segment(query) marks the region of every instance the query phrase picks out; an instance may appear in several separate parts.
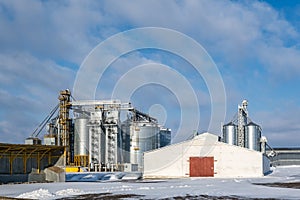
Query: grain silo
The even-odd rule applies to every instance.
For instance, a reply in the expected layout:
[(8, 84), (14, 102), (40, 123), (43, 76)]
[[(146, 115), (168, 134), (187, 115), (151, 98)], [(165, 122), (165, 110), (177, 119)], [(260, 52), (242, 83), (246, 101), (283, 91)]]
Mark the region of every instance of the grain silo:
[(252, 122), (249, 122), (245, 127), (245, 146), (246, 148), (258, 151), (261, 151), (261, 146), (260, 142), (261, 138), (261, 127), (258, 125)]
[(229, 123), (224, 125), (223, 128), (223, 141), (226, 143), (233, 145), (237, 145), (237, 136), (238, 126), (233, 123), (234, 122), (229, 122)]
[(243, 99), (242, 104), (243, 105), (238, 105), (238, 111), (233, 120), (223, 126), (223, 142), (224, 142), (228, 144), (235, 145), (257, 151), (261, 151), (262, 150), (261, 146), (262, 146), (261, 142), (262, 142), (261, 138), (262, 136), (261, 131), (261, 127), (258, 125), (252, 122), (248, 115), (248, 109), (247, 111), (248, 101)]

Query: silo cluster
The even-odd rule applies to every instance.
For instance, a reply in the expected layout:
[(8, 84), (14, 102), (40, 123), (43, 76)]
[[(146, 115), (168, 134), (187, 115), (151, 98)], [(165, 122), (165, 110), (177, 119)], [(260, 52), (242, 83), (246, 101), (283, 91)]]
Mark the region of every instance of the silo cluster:
[[(113, 102), (110, 102), (109, 106), (105, 105), (101, 108), (87, 112), (83, 109), (74, 111), (77, 113), (74, 119), (74, 162), (75, 166), (79, 166), (88, 167), (92, 170), (99, 171), (126, 171), (141, 171), (143, 168), (143, 154), (144, 152), (159, 148), (170, 144), (171, 138), (171, 130), (160, 126), (155, 118), (134, 109), (127, 111), (132, 114), (125, 121), (121, 122), (120, 115), (121, 110), (117, 107), (111, 106)], [(124, 168), (131, 168), (129, 170)]]
[[(252, 122), (250, 122), (244, 126), (244, 143), (243, 147), (258, 151), (261, 151), (260, 139), (261, 137), (261, 127), (258, 125)], [(223, 126), (223, 142), (233, 145), (237, 145), (238, 144), (237, 140), (238, 130), (238, 125), (234, 124), (233, 122), (229, 122)]]
[(247, 148), (253, 150), (257, 151), (261, 151), (264, 144), (261, 144), (262, 131), (260, 126), (251, 121), (249, 117), (248, 118), (247, 103), (248, 103), (245, 99), (242, 104), (242, 106), (238, 106), (238, 111), (237, 118), (232, 120), (232, 121), (224, 125), (222, 130), (223, 134), (223, 142), (227, 143), (231, 145), (235, 145)]
[[(131, 102), (123, 103), (119, 100), (75, 100), (72, 96), (70, 90), (61, 90), (59, 96), (59, 103), (50, 113), (34, 132), (32, 137), (26, 139), (26, 143), (31, 144), (40, 144), (41, 141), (36, 140), (37, 136), (47, 123), (47, 133), (44, 137), (44, 145), (56, 145), (65, 147), (66, 164), (70, 166), (86, 167), (90, 170), (99, 171), (124, 171), (126, 167), (131, 169), (131, 171), (142, 170), (143, 166), (143, 153), (155, 149), (168, 145), (171, 141), (171, 130), (163, 127), (159, 125), (156, 119), (132, 107)], [(125, 121), (121, 122), (121, 112), (126, 112), (127, 118)], [(52, 119), (52, 117), (58, 109), (58, 115)], [(70, 110), (72, 110), (73, 117), (71, 119)]]

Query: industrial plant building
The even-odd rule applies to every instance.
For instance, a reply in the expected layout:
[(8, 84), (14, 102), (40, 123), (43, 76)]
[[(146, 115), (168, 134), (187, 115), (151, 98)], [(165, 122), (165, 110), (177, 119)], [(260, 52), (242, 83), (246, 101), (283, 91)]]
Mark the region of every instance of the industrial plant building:
[[(129, 103), (118, 100), (75, 100), (69, 90), (62, 90), (59, 95), (59, 103), (25, 141), (25, 145), (0, 144), (0, 159), (2, 179), (7, 175), (13, 180), (13, 176), (23, 174), (22, 179), (28, 179), (32, 176), (41, 177), (40, 172), (44, 170), (47, 174), (45, 176), (47, 181), (64, 181), (64, 172), (77, 172), (83, 169), (87, 171), (98, 171), (113, 172), (117, 171), (130, 172), (143, 172), (143, 178), (171, 178), (194, 177), (260, 177), (269, 172), (270, 168), (270, 161), (273, 166), (299, 163), (299, 149), (273, 149), (268, 145), (266, 137), (262, 136), (262, 130), (260, 126), (252, 121), (249, 117), (247, 107), (248, 103), (245, 99), (238, 107), (238, 112), (231, 121), (222, 126), (222, 137), (209, 133), (198, 134), (191, 139), (175, 144), (171, 144), (171, 130), (160, 125), (156, 118), (138, 110)], [(47, 133), (43, 135), (43, 146), (39, 134), (46, 129)]]
[(218, 136), (209, 133), (205, 133), (196, 136), (191, 140), (176, 144), (170, 145), (166, 147), (148, 152), (144, 153), (144, 178), (172, 178), (195, 177), (211, 177), (226, 178), (249, 177), (261, 177), (270, 170), (270, 164), (268, 158), (263, 153), (234, 145), (227, 144), (218, 140)]
[[(137, 110), (129, 103), (123, 103), (119, 100), (81, 100), (79, 101), (71, 100), (72, 96), (69, 90), (62, 90), (59, 96), (59, 105), (54, 108), (49, 115), (40, 126), (42, 128), (46, 125), (48, 133), (44, 137), (44, 145), (64, 146), (66, 149), (66, 160), (67, 166), (71, 166), (85, 167), (90, 171), (122, 171), (130, 169), (132, 171), (142, 171), (143, 167), (143, 152), (159, 148), (170, 144), (171, 138), (171, 130), (163, 127), (159, 125), (157, 120), (147, 114)], [(41, 144), (37, 137), (40, 131), (35, 131), (31, 138), (26, 139), (26, 144)], [(121, 119), (121, 112), (125, 112), (127, 117), (122, 123)], [(59, 109), (58, 116), (54, 116), (55, 111)]]
[(279, 166), (296, 165), (300, 165), (300, 148), (295, 148), (280, 148), (268, 149), (266, 152), (267, 155), (269, 155), (271, 166)]
[(270, 171), (270, 162), (265, 153), (267, 143), (267, 139), (261, 135), (261, 127), (253, 122), (249, 119), (247, 108), (248, 103), (245, 99), (240, 106), (238, 104), (238, 111), (232, 121), (223, 126), (223, 135), (222, 139), (213, 134), (206, 133), (196, 136), (191, 140), (176, 144), (171, 145), (160, 149), (147, 152), (144, 155), (144, 178), (157, 178), (161, 177), (170, 178), (193, 177), (260, 177)]
[(0, 143), (0, 183), (17, 182), (27, 182), (32, 171), (32, 169), (36, 169), (36, 172), (39, 173), (46, 168), (50, 166), (58, 165), (61, 167), (65, 166), (65, 161), (64, 157), (65, 147), (61, 146), (49, 146), (37, 144), (34, 145), (30, 144), (8, 144)]

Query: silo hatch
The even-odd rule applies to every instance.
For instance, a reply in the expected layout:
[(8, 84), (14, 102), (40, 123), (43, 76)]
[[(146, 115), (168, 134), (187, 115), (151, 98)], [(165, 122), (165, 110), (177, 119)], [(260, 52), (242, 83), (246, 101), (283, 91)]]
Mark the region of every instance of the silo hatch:
[(190, 170), (190, 174), (189, 172), (190, 177), (213, 177), (214, 175), (214, 157), (191, 157), (189, 158)]

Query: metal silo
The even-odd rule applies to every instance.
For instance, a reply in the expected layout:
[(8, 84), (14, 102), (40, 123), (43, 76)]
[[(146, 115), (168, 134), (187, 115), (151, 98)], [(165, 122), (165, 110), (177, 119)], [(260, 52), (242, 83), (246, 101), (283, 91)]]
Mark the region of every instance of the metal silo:
[(223, 142), (233, 145), (237, 145), (237, 134), (238, 126), (234, 124), (232, 123), (234, 122), (231, 122), (223, 126)]
[(130, 163), (134, 164), (138, 164), (139, 170), (142, 170), (143, 166), (143, 153), (147, 151), (155, 149), (159, 147), (159, 131), (160, 129), (156, 123), (148, 122), (133, 122), (130, 128), (130, 138), (131, 142), (130, 149)]
[(167, 128), (162, 128), (161, 126), (159, 133), (159, 147), (163, 147), (169, 145), (170, 145), (171, 141), (171, 129)]
[(245, 127), (245, 147), (253, 150), (260, 151), (261, 149), (260, 143), (261, 133), (261, 127), (258, 125), (252, 122), (249, 122)]
[(74, 143), (74, 151), (75, 157), (74, 155), (75, 160), (75, 164), (81, 166), (86, 166), (88, 165), (89, 147), (89, 129), (87, 125), (89, 120), (90, 119), (84, 118), (77, 118), (76, 120), (75, 118)]

